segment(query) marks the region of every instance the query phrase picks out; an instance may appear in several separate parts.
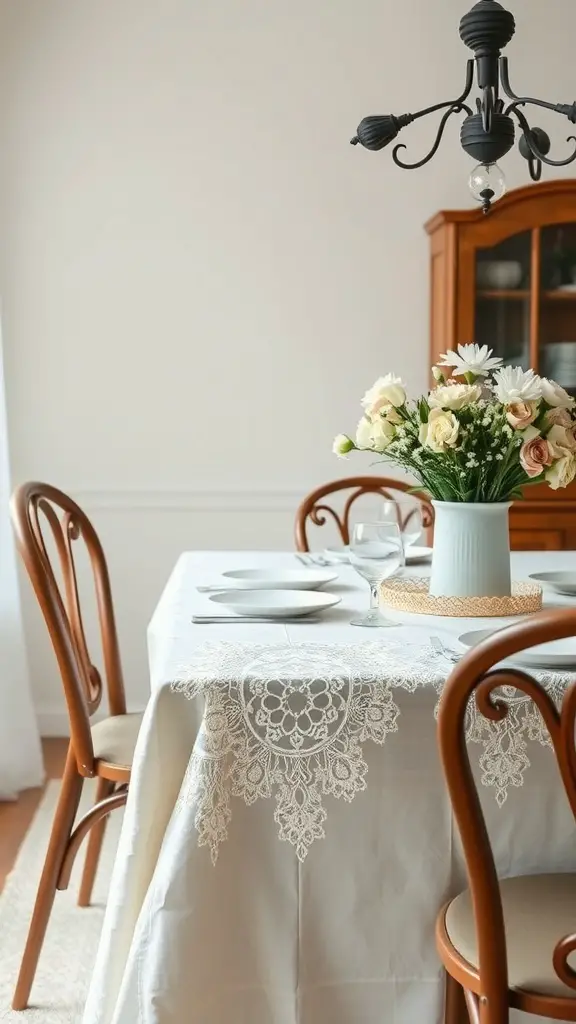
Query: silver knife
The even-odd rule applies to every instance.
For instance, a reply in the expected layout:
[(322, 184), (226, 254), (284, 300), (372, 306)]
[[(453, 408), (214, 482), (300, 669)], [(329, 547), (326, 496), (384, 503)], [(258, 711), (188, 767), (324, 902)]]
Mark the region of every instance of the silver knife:
[(196, 587), (197, 592), (202, 593), (224, 592), (231, 590), (239, 590), (244, 588), (232, 586), (224, 582), (220, 585), (201, 585)]

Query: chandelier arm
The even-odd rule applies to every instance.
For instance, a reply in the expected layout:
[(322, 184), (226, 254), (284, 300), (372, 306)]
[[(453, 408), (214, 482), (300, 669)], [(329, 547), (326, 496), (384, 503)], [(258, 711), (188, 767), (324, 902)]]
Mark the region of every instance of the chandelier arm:
[(576, 103), (570, 104), (562, 104), (550, 102), (531, 97), (520, 97), (511, 89), (509, 78), (508, 61), (508, 57), (500, 56), (500, 75), (502, 87), (506, 96), (513, 101), (504, 111), (508, 115), (516, 112), (517, 105), (523, 105), (527, 104), (551, 110), (565, 115), (576, 124)]
[(565, 115), (576, 122), (576, 107), (574, 113), (574, 117), (571, 116), (573, 105), (557, 104), (531, 97), (521, 97), (509, 104), (505, 111), (506, 114), (514, 113), (517, 107), (525, 105), (531, 105), (557, 112)]
[(425, 106), (424, 110), (413, 115), (414, 121), (417, 118), (423, 118), (428, 114), (433, 114), (437, 111), (443, 111), (447, 106), (460, 110), (469, 110), (464, 105), (464, 101), (469, 95), (474, 84), (474, 60), (466, 60), (466, 80), (461, 94), (455, 99), (449, 99), (442, 103), (435, 103), (434, 106)]
[[(526, 117), (519, 109), (516, 108), (511, 111), (516, 117), (523, 131), (527, 146), (534, 158), (542, 163), (556, 167), (565, 166), (576, 160), (576, 144), (573, 151), (565, 160), (553, 160), (540, 151), (534, 139), (530, 126)], [(566, 142), (573, 141), (576, 143), (576, 136), (569, 136)]]
[(447, 108), (470, 109), (465, 107), (464, 102), (469, 95), (472, 89), (474, 78), (474, 59), (467, 60), (466, 80), (463, 91), (459, 97), (424, 108), (411, 116), (413, 120), (423, 117), (438, 110)]
[(403, 169), (417, 169), (423, 166), (433, 158), (439, 148), (447, 121), (452, 114), (465, 110), (471, 115), (472, 111), (467, 105), (461, 102), (454, 102), (444, 114), (440, 122), (436, 138), (434, 143), (431, 149), (426, 156), (419, 161), (414, 163), (407, 163), (401, 160), (398, 155), (400, 150), (406, 149), (406, 145), (402, 143), (396, 145), (393, 150), (392, 155), (394, 162)]

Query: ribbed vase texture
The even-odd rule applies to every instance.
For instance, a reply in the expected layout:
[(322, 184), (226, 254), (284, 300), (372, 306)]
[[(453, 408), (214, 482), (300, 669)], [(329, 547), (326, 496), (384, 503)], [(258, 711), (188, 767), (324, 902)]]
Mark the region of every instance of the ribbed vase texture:
[(511, 503), (464, 503), (432, 501), (435, 511), (434, 536), (430, 594), (436, 596), (504, 596), (511, 594), (510, 554), (508, 513)]

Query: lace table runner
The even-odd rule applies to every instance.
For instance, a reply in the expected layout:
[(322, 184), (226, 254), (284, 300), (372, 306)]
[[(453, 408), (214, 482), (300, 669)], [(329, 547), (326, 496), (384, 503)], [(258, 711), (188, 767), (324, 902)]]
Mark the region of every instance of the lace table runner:
[[(327, 814), (323, 798), (329, 795), (349, 801), (366, 787), (367, 765), (362, 752), (366, 741), (383, 744), (389, 734), (398, 731), (400, 710), (394, 698), (394, 690), (413, 692), (420, 687), (432, 687), (439, 695), (451, 667), (428, 643), (387, 640), (348, 645), (306, 643), (274, 645), (219, 642), (203, 645), (187, 663), (178, 667), (171, 687), (189, 698), (204, 697), (204, 719), (184, 780), (180, 801), (194, 801), (199, 845), (208, 845), (214, 864), (231, 820), (231, 797), (240, 797), (249, 805), (259, 798), (275, 796), (275, 816), (280, 838), (294, 845), (298, 858), (303, 862), (314, 840), (325, 837), (324, 824)], [(501, 688), (510, 710), (503, 722), (493, 723), (480, 714), (471, 700), (466, 722), (468, 740), (481, 744), (480, 766), (483, 785), (494, 787), (497, 803), (504, 804), (509, 786), (520, 786), (530, 762), (527, 753), (527, 739), (549, 747), (549, 734), (533, 702), (513, 687)], [(532, 673), (558, 704), (572, 675), (547, 672)]]

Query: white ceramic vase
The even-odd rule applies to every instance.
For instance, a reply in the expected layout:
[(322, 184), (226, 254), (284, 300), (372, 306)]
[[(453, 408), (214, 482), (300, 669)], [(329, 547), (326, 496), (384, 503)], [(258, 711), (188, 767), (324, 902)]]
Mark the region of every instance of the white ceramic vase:
[(494, 503), (467, 503), (432, 501), (435, 512), (433, 552), (430, 591), (433, 596), (502, 596), (511, 594), (510, 556), (508, 511), (512, 502)]

